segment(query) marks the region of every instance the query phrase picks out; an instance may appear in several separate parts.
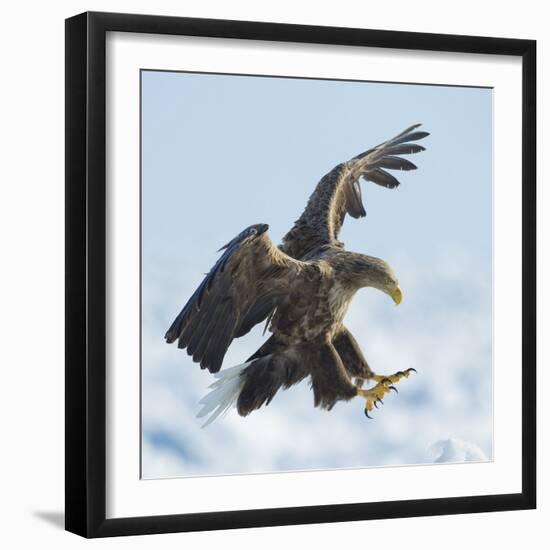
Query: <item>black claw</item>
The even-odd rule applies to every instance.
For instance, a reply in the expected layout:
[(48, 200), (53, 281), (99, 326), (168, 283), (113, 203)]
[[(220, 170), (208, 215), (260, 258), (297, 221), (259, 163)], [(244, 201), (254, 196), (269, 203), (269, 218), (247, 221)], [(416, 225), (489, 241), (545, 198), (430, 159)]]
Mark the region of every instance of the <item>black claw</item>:
[(383, 404), (384, 404), (384, 403), (382, 399), (378, 397), (377, 400), (377, 402), (379, 402)]
[(366, 408), (364, 412), (366, 417), (370, 419), (372, 419), (372, 417), (368, 414), (368, 410)]
[(414, 368), (409, 368), (408, 367), (407, 372), (413, 372), (417, 373), (417, 370)]
[(397, 389), (398, 388), (394, 388), (396, 387), (392, 385), (387, 388), (390, 390), (392, 390), (396, 392), (397, 393), (399, 393)]

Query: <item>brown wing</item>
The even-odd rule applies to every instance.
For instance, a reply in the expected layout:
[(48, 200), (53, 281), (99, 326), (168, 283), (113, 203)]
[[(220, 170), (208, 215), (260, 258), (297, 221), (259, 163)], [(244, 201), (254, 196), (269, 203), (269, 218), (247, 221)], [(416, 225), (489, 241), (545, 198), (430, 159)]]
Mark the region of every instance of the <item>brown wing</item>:
[(426, 131), (415, 131), (421, 125), (417, 124), (408, 128), (393, 138), (370, 149), (347, 162), (340, 164), (322, 178), (311, 196), (303, 213), (283, 239), (282, 250), (294, 258), (301, 259), (322, 246), (331, 245), (339, 245), (338, 238), (346, 213), (355, 218), (367, 216), (363, 205), (359, 180), (363, 179), (391, 189), (399, 186), (399, 181), (386, 170), (414, 170), (417, 166), (400, 156), (420, 152), (426, 148), (412, 142), (419, 140), (429, 135)]
[(204, 368), (212, 372), (219, 371), (226, 352), (234, 337), (239, 333), (242, 322), (253, 306), (265, 296), (269, 296), (275, 305), (289, 294), (288, 289), (306, 269), (307, 264), (295, 260), (289, 257), (274, 246), (266, 233), (268, 226), (264, 224), (259, 224), (248, 227), (224, 247), (225, 251), (210, 271), (167, 331), (165, 337), (168, 343), (178, 342), (178, 348), (186, 348), (189, 355)]

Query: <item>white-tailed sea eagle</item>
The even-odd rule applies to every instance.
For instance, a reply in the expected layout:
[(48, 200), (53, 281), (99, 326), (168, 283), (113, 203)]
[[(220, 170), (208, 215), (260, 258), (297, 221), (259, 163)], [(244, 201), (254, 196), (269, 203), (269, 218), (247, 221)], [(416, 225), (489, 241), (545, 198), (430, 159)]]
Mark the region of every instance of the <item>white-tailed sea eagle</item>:
[[(417, 124), (408, 128), (393, 138), (337, 166), (321, 179), (310, 198), (304, 211), (277, 248), (267, 235), (268, 225), (258, 224), (248, 227), (222, 248), (223, 253), (166, 332), (166, 341), (184, 349), (204, 369), (217, 374), (211, 391), (202, 401), (201, 417), (211, 413), (208, 423), (235, 404), (239, 415), (245, 416), (271, 401), (280, 388), (288, 388), (309, 376), (314, 396), (314, 405), (330, 410), (336, 402), (359, 396), (365, 399), (365, 415), (373, 409), (401, 378), (408, 376), (413, 368), (390, 375), (378, 375), (371, 370), (356, 341), (342, 323), (350, 301), (360, 288), (373, 287), (387, 294), (398, 304), (402, 301), (402, 292), (395, 274), (385, 260), (346, 250), (338, 238), (346, 213), (357, 219), (366, 215), (361, 196), (360, 178), (393, 190), (400, 182), (386, 170), (414, 170), (417, 166), (401, 156), (423, 151), (424, 147), (413, 142), (429, 136)], [(247, 334), (255, 325), (265, 321), (272, 335), (245, 363), (219, 372), (226, 352), (232, 341)], [(362, 387), (366, 379), (377, 384), (367, 390)]]

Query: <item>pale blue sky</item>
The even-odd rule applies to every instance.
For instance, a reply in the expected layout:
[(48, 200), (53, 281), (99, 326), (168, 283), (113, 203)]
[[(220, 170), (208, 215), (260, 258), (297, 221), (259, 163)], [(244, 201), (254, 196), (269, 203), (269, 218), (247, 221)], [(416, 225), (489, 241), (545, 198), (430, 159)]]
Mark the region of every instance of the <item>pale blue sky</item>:
[[(466, 439), (491, 456), (491, 409), (492, 91), (487, 89), (143, 71), (142, 78), (143, 440), (143, 469), (145, 477), (393, 464), (422, 462), (426, 445), (447, 437)], [(335, 165), (390, 137), (417, 121), (433, 135), (423, 141), (427, 151), (410, 157), (420, 170), (399, 175), (403, 185), (393, 191), (362, 183), (367, 219), (346, 219), (341, 237), (348, 249), (382, 257), (391, 263), (404, 289), (404, 303), (395, 309), (384, 296), (370, 291), (361, 292), (350, 309), (348, 322), (376, 371), (390, 372), (413, 365), (424, 374), (403, 383), (400, 395), (389, 403), (367, 429), (360, 402), (339, 405), (330, 413), (314, 410), (306, 382), (275, 399), (269, 408), (246, 419), (229, 417), (203, 431), (194, 415), (211, 379), (182, 352), (163, 343), (163, 333), (217, 257), (215, 250), (251, 223), (268, 222), (272, 239), (277, 243), (301, 212), (317, 181)], [(300, 453), (288, 443), (303, 435), (296, 414), (309, 426), (314, 422), (320, 431), (342, 440), (342, 428), (356, 434), (369, 429), (371, 445), (350, 440), (349, 448), (313, 445)], [(240, 363), (262, 342), (259, 331), (234, 343), (224, 366)], [(273, 447), (259, 435), (266, 426), (277, 426), (290, 438)], [(416, 437), (407, 430), (400, 437), (386, 435), (391, 423), (403, 419), (421, 433)]]

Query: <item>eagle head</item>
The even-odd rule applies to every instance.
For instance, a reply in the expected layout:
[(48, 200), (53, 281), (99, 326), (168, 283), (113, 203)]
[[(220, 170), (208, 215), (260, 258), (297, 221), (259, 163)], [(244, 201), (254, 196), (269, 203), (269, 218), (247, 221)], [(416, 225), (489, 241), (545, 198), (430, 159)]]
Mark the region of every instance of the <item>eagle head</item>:
[(353, 261), (354, 278), (359, 287), (373, 287), (385, 293), (390, 296), (396, 305), (400, 304), (403, 298), (403, 293), (400, 287), (397, 277), (387, 262), (378, 258), (361, 254), (357, 254)]

